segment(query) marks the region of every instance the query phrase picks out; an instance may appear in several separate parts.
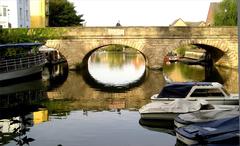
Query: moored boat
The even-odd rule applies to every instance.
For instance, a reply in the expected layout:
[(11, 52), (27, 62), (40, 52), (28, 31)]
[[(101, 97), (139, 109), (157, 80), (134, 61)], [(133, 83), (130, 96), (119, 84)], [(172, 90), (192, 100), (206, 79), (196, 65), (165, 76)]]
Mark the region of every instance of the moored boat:
[(184, 98), (191, 101), (195, 101), (198, 99), (203, 99), (207, 101), (212, 104), (219, 104), (224, 105), (222, 104), (231, 105), (238, 105), (239, 103), (239, 98), (238, 94), (230, 94), (224, 89), (223, 85), (217, 82), (179, 82), (177, 83), (172, 83), (166, 84), (160, 92), (159, 94), (154, 94), (151, 98), (151, 100), (156, 101), (162, 101), (169, 102), (178, 99)]
[(39, 74), (42, 72), (42, 68), (46, 61), (44, 54), (40, 53), (38, 50), (39, 47), (42, 46), (42, 43), (21, 43), (17, 44), (1, 44), (0, 47), (0, 82), (28, 76), (32, 75)]
[(48, 47), (44, 45), (40, 47), (39, 50), (40, 52), (44, 53), (47, 60), (47, 64), (50, 65), (60, 64), (61, 63), (66, 62), (66, 59), (57, 49)]
[(169, 103), (162, 101), (151, 102), (151, 103), (145, 105), (139, 109), (139, 112), (141, 116), (141, 118), (146, 119), (153, 119), (170, 120), (174, 120), (174, 119), (177, 115), (185, 113), (189, 113), (199, 111), (203, 111), (222, 110), (231, 110), (236, 108), (236, 106), (232, 105), (214, 105), (210, 104), (204, 100), (192, 101), (191, 101), (184, 99), (177, 99)]
[(175, 129), (176, 133), (177, 139), (188, 145), (192, 145), (197, 144), (201, 145), (214, 144), (219, 144), (238, 145), (239, 143), (240, 137), (239, 132), (240, 134), (239, 125), (239, 115), (237, 116), (231, 117), (210, 121), (206, 122), (202, 122), (178, 128)]
[(225, 109), (206, 110), (203, 110), (195, 112), (183, 114), (179, 114), (174, 120), (174, 123), (176, 127), (181, 127), (197, 123), (211, 121), (224, 118), (233, 117), (239, 115), (239, 106), (236, 106), (236, 108), (227, 110)]

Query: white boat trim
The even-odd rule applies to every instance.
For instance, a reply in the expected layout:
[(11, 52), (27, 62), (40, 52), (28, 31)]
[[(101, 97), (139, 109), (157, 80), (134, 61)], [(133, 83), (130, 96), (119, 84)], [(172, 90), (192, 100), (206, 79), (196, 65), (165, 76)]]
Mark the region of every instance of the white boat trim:
[(176, 132), (176, 136), (178, 140), (179, 140), (185, 144), (189, 145), (193, 145), (198, 143), (198, 141), (187, 138), (181, 135)]

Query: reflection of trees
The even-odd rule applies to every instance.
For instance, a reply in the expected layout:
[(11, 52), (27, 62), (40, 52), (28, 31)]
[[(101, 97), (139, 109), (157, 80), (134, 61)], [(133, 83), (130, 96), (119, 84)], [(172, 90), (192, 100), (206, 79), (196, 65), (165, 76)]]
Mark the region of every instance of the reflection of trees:
[(165, 74), (169, 77), (174, 81), (175, 81), (180, 78), (182, 82), (183, 81), (199, 81), (214, 82), (218, 82), (224, 84), (224, 87), (229, 91), (234, 93), (238, 93), (238, 80), (235, 80), (238, 78), (238, 74), (237, 70), (220, 67), (210, 66), (211, 67), (205, 66), (195, 66), (178, 63), (175, 64), (165, 65), (163, 69)]
[(98, 53), (100, 52), (96, 52), (92, 54), (90, 59), (91, 61), (91, 63), (97, 63), (108, 64), (110, 68), (121, 68), (123, 65), (132, 63), (137, 68), (141, 65), (145, 64), (145, 61), (143, 56), (139, 53), (138, 52), (134, 53), (115, 52), (104, 52)]
[(180, 69), (181, 73), (184, 77), (184, 78), (188, 79), (192, 79), (194, 81), (202, 81), (204, 79), (205, 75), (204, 69), (203, 67), (199, 65), (195, 65), (189, 66), (185, 64), (180, 64)]
[(27, 117), (24, 115), (19, 115), (21, 116), (13, 117), (10, 119), (1, 119), (0, 121), (0, 125), (2, 126), (0, 129), (0, 134), (1, 138), (0, 140), (1, 144), (5, 144), (9, 142), (7, 141), (14, 140), (16, 143), (16, 145), (22, 146), (26, 144), (30, 145), (28, 144), (33, 141), (35, 140), (33, 138), (29, 138), (26, 134), (30, 129), (26, 126), (32, 125), (32, 119)]
[(18, 144), (16, 145), (22, 146), (26, 144), (29, 145), (30, 141), (31, 142), (35, 140), (33, 138), (29, 138), (26, 134), (29, 130), (30, 132), (30, 128), (29, 128), (26, 126), (32, 125), (32, 119), (27, 117), (24, 116), (26, 115), (23, 115), (19, 116), (19, 119), (13, 119), (9, 120), (11, 121), (10, 125), (17, 124), (21, 125), (20, 126), (16, 128), (14, 128), (13, 134), (17, 136), (16, 137), (12, 139)]
[(164, 73), (171, 77), (171, 80), (176, 81), (203, 81), (204, 79), (204, 68), (200, 66), (191, 65), (191, 66), (185, 64), (179, 63), (173, 63), (175, 64), (166, 65), (164, 68)]
[(126, 46), (120, 45), (111, 45), (104, 47), (94, 52), (90, 57), (90, 58), (91, 63), (103, 63), (108, 64), (110, 68), (120, 68), (125, 64), (133, 63), (137, 67), (138, 67), (140, 62), (141, 64), (141, 65), (145, 63), (144, 57), (135, 49)]
[(22, 146), (25, 145), (29, 145), (30, 142), (34, 141), (34, 139), (29, 137), (26, 133), (30, 131), (30, 127), (34, 126), (33, 125), (48, 121), (48, 112), (46, 108), (44, 108), (40, 105), (26, 105), (24, 106), (20, 106), (13, 108), (0, 109), (0, 144), (6, 144), (12, 141), (16, 142), (16, 145)]

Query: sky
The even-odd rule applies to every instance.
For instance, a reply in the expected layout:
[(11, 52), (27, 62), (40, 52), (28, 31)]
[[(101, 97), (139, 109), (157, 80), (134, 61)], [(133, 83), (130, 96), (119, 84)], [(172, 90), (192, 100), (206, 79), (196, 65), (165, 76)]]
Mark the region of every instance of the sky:
[(83, 14), (83, 19), (85, 19), (85, 26), (115, 26), (119, 20), (122, 26), (169, 26), (174, 21), (179, 18), (185, 21), (190, 21), (194, 22), (201, 21), (206, 21), (209, 8), (210, 2), (219, 2), (222, 0), (67, 0), (73, 3), (78, 14)]

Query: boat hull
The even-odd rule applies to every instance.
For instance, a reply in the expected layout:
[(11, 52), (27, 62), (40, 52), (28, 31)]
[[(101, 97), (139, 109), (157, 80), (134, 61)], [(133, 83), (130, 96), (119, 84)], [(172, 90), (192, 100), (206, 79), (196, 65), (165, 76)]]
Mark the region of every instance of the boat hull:
[(148, 119), (151, 120), (149, 119), (154, 120), (173, 120), (178, 114), (182, 114), (180, 113), (141, 113), (141, 118), (144, 119)]
[(209, 110), (205, 110), (179, 115), (174, 119), (174, 125), (178, 128), (185, 126), (202, 122), (207, 122), (220, 119), (229, 117), (233, 117), (239, 115), (239, 106), (229, 106), (225, 105), (219, 106), (220, 105), (215, 105), (215, 109), (216, 108), (218, 109)]
[(188, 145), (191, 145), (198, 144), (198, 141), (191, 139), (185, 137), (181, 135), (176, 132), (176, 135), (177, 139), (184, 143)]
[(42, 72), (43, 63), (42, 65), (34, 66), (33, 66), (29, 68), (18, 70), (13, 71), (9, 72), (3, 73), (0, 74), (0, 82), (3, 81), (5, 81), (15, 79), (24, 77), (40, 73)]
[[(197, 101), (197, 99), (203, 99), (207, 101), (209, 101), (207, 102), (211, 104), (224, 105), (238, 105), (239, 103), (239, 99), (238, 97), (228, 98), (220, 98), (222, 97), (216, 98), (217, 97), (213, 98), (208, 98), (201, 97), (197, 98), (184, 98), (182, 99), (186, 99), (190, 101)], [(153, 96), (152, 98), (151, 96), (151, 100), (154, 102), (155, 101), (163, 101), (165, 103), (169, 103), (175, 100), (176, 99), (178, 98), (156, 98), (156, 96)]]

